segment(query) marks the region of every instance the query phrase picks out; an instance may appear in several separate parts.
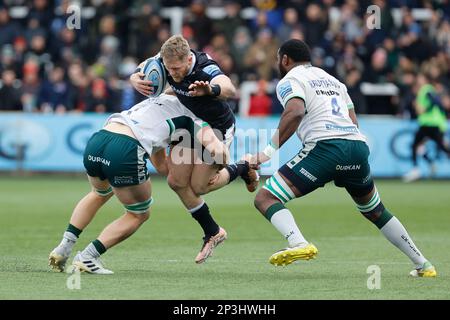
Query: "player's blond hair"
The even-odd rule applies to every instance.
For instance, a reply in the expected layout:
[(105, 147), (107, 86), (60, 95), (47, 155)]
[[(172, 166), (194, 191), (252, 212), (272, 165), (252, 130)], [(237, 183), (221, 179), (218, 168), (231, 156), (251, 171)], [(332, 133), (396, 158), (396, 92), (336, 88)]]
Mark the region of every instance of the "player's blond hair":
[(180, 35), (173, 35), (167, 40), (165, 42), (161, 47), (160, 54), (163, 59), (171, 59), (176, 58), (174, 59), (182, 60), (187, 57), (190, 53), (190, 47), (186, 39)]

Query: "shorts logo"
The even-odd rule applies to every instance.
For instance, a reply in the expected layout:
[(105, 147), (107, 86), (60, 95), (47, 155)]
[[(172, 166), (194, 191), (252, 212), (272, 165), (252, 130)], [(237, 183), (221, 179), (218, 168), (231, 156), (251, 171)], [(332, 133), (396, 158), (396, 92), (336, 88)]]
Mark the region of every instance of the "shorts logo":
[(342, 171), (355, 170), (360, 170), (361, 166), (362, 165), (336, 165), (336, 170)]
[(94, 162), (100, 162), (105, 165), (108, 166), (110, 166), (110, 160), (105, 159), (100, 157), (95, 157), (91, 155), (88, 155), (88, 160)]
[(292, 89), (291, 85), (289, 81), (286, 82), (280, 85), (279, 86), (278, 88), (279, 94), (282, 100), (284, 100), (287, 96), (293, 92)]
[(296, 156), (286, 165), (291, 169), (295, 166), (301, 161), (302, 157), (301, 157), (298, 155)]
[(310, 180), (314, 182), (318, 179), (304, 168), (301, 168), (300, 173), (302, 174)]
[(134, 184), (134, 181), (132, 176), (115, 176), (114, 179), (114, 183), (118, 185), (123, 184)]
[(363, 183), (367, 183), (370, 179), (371, 178), (371, 174), (369, 172), (369, 176), (368, 174), (363, 180)]

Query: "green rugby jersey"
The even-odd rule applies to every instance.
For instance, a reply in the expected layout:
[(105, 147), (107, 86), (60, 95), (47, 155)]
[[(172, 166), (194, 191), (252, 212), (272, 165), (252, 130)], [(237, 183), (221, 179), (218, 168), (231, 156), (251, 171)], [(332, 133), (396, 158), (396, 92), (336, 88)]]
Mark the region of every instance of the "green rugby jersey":
[(436, 94), (435, 88), (430, 84), (425, 84), (420, 88), (416, 98), (416, 104), (424, 112), (418, 115), (418, 121), (420, 126), (437, 127), (444, 133), (447, 129), (447, 121), (445, 113), (442, 111), (438, 105), (434, 104), (432, 100), (429, 96), (429, 94)]

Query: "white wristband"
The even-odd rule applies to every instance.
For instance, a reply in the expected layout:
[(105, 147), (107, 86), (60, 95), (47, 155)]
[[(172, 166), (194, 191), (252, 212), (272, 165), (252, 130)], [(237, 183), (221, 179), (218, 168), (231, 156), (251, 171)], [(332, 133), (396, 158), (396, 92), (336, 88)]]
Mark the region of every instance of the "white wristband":
[(272, 144), (271, 142), (269, 145), (267, 145), (263, 151), (263, 152), (267, 157), (271, 158), (273, 155), (277, 150)]

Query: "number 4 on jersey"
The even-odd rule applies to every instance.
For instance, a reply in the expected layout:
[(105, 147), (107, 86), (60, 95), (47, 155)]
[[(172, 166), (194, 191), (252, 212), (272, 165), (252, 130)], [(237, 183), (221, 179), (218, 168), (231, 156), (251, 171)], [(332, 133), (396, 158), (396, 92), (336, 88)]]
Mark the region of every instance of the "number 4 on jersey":
[(340, 111), (340, 107), (335, 96), (331, 100), (332, 113), (334, 116), (343, 117), (343, 115)]

